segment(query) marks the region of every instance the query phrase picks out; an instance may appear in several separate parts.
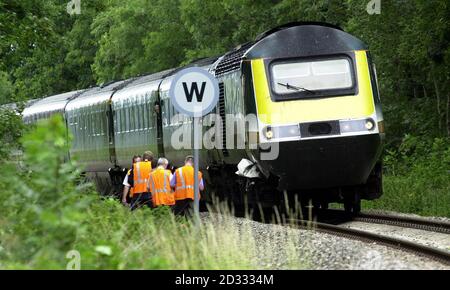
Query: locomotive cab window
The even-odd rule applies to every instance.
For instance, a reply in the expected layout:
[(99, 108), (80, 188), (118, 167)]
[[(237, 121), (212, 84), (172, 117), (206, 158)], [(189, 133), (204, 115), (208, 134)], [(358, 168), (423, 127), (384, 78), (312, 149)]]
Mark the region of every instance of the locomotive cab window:
[(304, 98), (308, 98), (345, 95), (352, 95), (356, 93), (356, 84), (353, 66), (351, 59), (347, 57), (338, 57), (340, 58), (326, 59), (276, 61), (271, 63), (270, 68), (271, 82), (272, 92), (276, 101)]

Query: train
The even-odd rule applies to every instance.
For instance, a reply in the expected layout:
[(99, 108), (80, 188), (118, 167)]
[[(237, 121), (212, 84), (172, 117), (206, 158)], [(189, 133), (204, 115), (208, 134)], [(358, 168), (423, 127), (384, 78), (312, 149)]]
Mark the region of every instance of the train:
[[(358, 213), (361, 209), (361, 199), (372, 200), (382, 196), (382, 168), (380, 158), (385, 131), (375, 66), (366, 44), (354, 36), (331, 24), (315, 22), (295, 22), (276, 27), (259, 35), (254, 40), (236, 47), (223, 55), (197, 60), (185, 66), (43, 98), (31, 103), (22, 112), (24, 123), (31, 124), (61, 113), (73, 140), (67, 159), (75, 159), (84, 169), (86, 177), (94, 183), (102, 194), (113, 194), (120, 191), (123, 176), (129, 167), (132, 156), (150, 149), (156, 156), (168, 158), (174, 168), (183, 165), (184, 158), (192, 152), (191, 148), (174, 148), (172, 137), (182, 125), (192, 130), (193, 118), (178, 114), (171, 102), (169, 90), (176, 73), (185, 67), (200, 67), (213, 74), (219, 83), (220, 95), (216, 108), (202, 119), (202, 132), (214, 132), (213, 149), (200, 149), (199, 167), (203, 171), (207, 190), (202, 195), (207, 202), (216, 197), (230, 201), (235, 206), (247, 205), (268, 208), (289, 202), (309, 203), (318, 208), (327, 208), (331, 202), (341, 203), (349, 213)], [(234, 116), (253, 116), (253, 123), (235, 131), (235, 126), (224, 125)], [(220, 117), (221, 122), (211, 122), (211, 116), (215, 120)], [(271, 151), (276, 151), (270, 159)]]

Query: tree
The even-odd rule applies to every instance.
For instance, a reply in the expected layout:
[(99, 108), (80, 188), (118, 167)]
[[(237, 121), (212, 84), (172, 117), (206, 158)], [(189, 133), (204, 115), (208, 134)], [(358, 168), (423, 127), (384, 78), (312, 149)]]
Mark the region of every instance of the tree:
[(142, 0), (132, 0), (125, 3), (121, 2), (110, 7), (95, 18), (92, 27), (92, 32), (99, 43), (93, 66), (98, 82), (121, 79), (146, 73), (156, 72), (165, 69), (178, 66), (185, 58), (185, 49), (190, 46), (190, 35), (179, 19), (179, 0), (173, 0), (169, 1), (159, 0), (146, 1)]
[(95, 18), (99, 13), (103, 12), (106, 8), (107, 3), (103, 0), (92, 0), (88, 1), (82, 1), (81, 14), (72, 16), (74, 20), (72, 27), (64, 34), (65, 44), (67, 48), (67, 52), (64, 59), (64, 65), (70, 73), (70, 78), (75, 82), (74, 87), (78, 89), (85, 88), (95, 84), (96, 77), (93, 72), (92, 67), (98, 48), (98, 44), (99, 40), (94, 35), (91, 28)]
[(0, 17), (2, 40), (0, 44), (1, 67), (9, 73), (10, 78), (14, 84), (17, 98), (23, 100), (35, 98), (71, 89), (74, 85), (70, 74), (64, 64), (64, 58), (66, 51), (63, 35), (71, 25), (72, 20), (66, 12), (65, 1), (49, 1), (14, 0), (6, 2), (0, 1), (1, 12)]
[(0, 105), (10, 103), (13, 101), (13, 89), (14, 91), (13, 85), (9, 79), (9, 75), (5, 72), (0, 71)]
[(280, 24), (296, 21), (323, 21), (337, 25), (366, 42), (377, 65), (380, 87), (386, 114), (392, 121), (394, 135), (401, 135), (409, 131), (432, 135), (450, 134), (449, 115), (450, 81), (450, 27), (449, 23), (450, 5), (447, 0), (403, 0), (382, 2), (381, 14), (369, 14), (366, 10), (368, 1), (350, 0), (337, 1), (325, 0), (225, 0), (221, 1), (185, 0), (102, 0), (82, 1), (81, 14), (70, 16), (66, 11), (67, 0), (46, 0), (40, 1), (22, 0), (0, 1), (0, 102), (4, 103), (13, 100), (25, 100), (82, 88), (112, 80), (122, 79), (184, 65), (196, 59), (223, 54), (239, 44), (254, 40), (257, 35)]

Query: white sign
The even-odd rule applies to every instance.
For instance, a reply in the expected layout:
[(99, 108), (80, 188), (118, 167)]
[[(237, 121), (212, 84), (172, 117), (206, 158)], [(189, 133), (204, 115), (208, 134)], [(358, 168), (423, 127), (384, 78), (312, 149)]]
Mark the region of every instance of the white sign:
[(169, 95), (173, 105), (178, 112), (185, 114), (191, 117), (200, 117), (205, 115), (211, 111), (217, 104), (219, 97), (219, 86), (215, 77), (204, 69), (196, 67), (191, 67), (180, 71), (176, 74), (171, 84)]

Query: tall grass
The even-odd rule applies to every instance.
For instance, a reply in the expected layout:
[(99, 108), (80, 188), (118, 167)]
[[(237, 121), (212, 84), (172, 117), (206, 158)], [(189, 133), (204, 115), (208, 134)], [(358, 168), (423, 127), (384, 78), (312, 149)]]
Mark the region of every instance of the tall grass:
[[(159, 269), (247, 269), (257, 267), (254, 263), (254, 240), (250, 232), (238, 228), (231, 220), (224, 217), (219, 223), (209, 220), (204, 220), (197, 226), (189, 219), (174, 216), (168, 208), (142, 209), (131, 212), (113, 199), (107, 199), (103, 201), (94, 203), (88, 211), (86, 222), (90, 224), (87, 231), (78, 236), (74, 245), (74, 249), (82, 249), (83, 266), (87, 268), (105, 268), (128, 269), (132, 268)], [(109, 249), (105, 255), (104, 249)], [(100, 247), (101, 251), (94, 251)]]
[[(28, 237), (23, 236), (21, 230), (1, 234), (2, 255), (0, 255), (0, 269), (65, 269), (69, 261), (65, 255), (70, 251), (75, 250), (79, 252), (81, 259), (81, 269), (270, 269), (281, 266), (273, 261), (283, 259), (283, 269), (301, 269), (307, 267), (309, 258), (296, 246), (301, 241), (297, 232), (288, 230), (284, 226), (264, 225), (264, 227), (274, 227), (263, 232), (253, 229), (250, 220), (242, 219), (244, 223), (236, 223), (236, 218), (225, 209), (219, 213), (211, 213), (201, 219), (201, 223), (197, 226), (193, 220), (174, 216), (168, 207), (153, 209), (144, 208), (131, 212), (116, 200), (111, 198), (100, 198), (94, 193), (88, 194), (80, 199), (88, 198), (90, 205), (84, 210), (82, 219), (75, 221), (77, 227), (62, 226), (43, 232), (39, 231), (35, 232), (21, 225)], [(33, 250), (25, 249), (29, 244), (20, 240), (33, 239)], [(71, 235), (62, 237), (57, 231), (62, 231)], [(55, 246), (63, 240), (65, 245)]]

